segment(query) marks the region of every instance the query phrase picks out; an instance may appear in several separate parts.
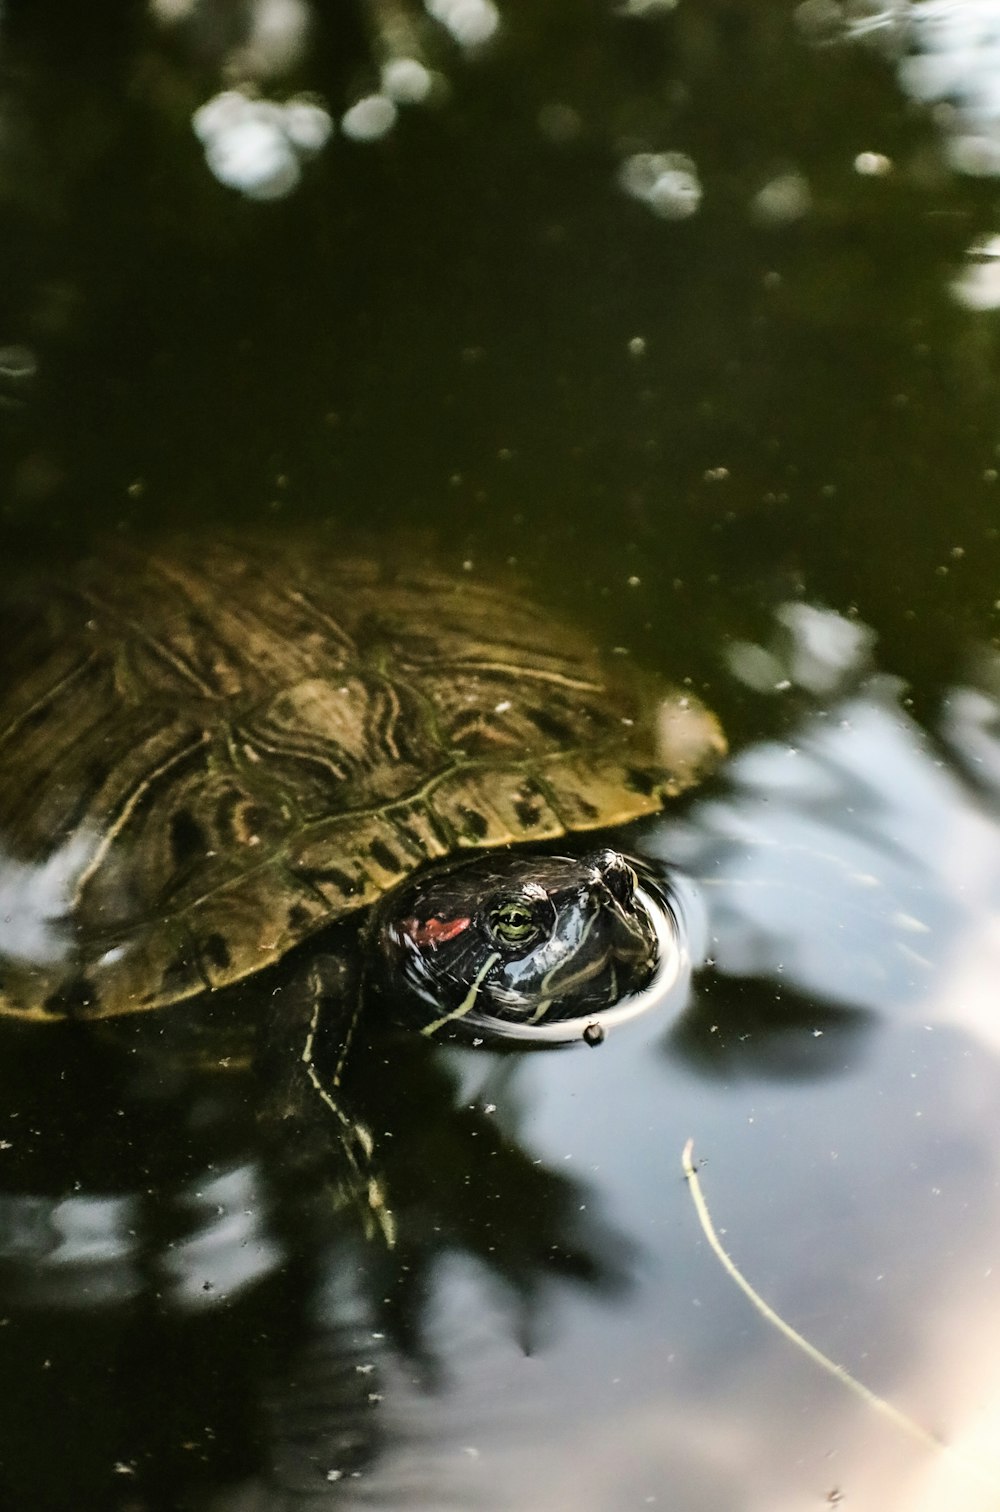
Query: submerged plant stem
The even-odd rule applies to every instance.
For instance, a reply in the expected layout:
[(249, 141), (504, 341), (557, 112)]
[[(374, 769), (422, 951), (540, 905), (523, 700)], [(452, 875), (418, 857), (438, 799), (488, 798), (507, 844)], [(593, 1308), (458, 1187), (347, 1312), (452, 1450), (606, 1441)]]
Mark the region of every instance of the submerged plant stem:
[(682, 1167), (702, 1229), (711, 1248), (726, 1272), (749, 1299), (759, 1314), (813, 1361), (867, 1404), (911, 1437), (942, 1455), (962, 1470), (1000, 1494), (1000, 1479), (983, 1465), (954, 1448), (856, 1379), (844, 1368), (829, 1358), (784, 1320), (760, 1295), (741, 1272), (722, 1245), (707, 1206), (693, 1158), (694, 1139), (688, 1139), (682, 1153)]

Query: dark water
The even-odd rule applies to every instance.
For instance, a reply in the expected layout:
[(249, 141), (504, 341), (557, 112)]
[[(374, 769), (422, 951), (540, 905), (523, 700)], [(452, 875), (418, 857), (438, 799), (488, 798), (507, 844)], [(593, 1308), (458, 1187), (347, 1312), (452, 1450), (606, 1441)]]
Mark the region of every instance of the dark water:
[[(434, 552), (456, 570), (487, 575), (510, 558), (533, 591), (651, 668), (690, 679), (725, 719), (734, 756), (713, 784), (628, 842), (696, 878), (706, 913), (706, 957), (679, 1021), (645, 1018), (595, 1052), (510, 1056), (375, 1043), (357, 1074), (401, 1239), (390, 1251), (311, 1164), (262, 1149), (250, 1075), (87, 1036), (13, 1035), (0, 1070), (0, 1509), (243, 1509), (327, 1507), (774, 1512), (838, 1504), (863, 1512), (974, 1512), (999, 1505), (1000, 1031), (999, 289), (996, 282), (998, 6), (689, 0), (671, 7), (502, 0), (493, 39), (464, 49), (438, 20), (423, 21), (433, 93), (376, 142), (349, 139), (379, 103), (320, 145), (325, 123), (377, 86), (377, 4), (156, 4), (8, 4), (0, 15), (0, 416), (4, 570), (69, 561), (101, 536), (258, 525)], [(961, 1464), (910, 1437), (819, 1370), (753, 1310), (709, 1250), (680, 1171), (688, 1137), (724, 1244), (773, 1307), (821, 1350), (967, 1457)], [(265, 100), (312, 102), (298, 117), (226, 102), (192, 130), (192, 114), (229, 85), (254, 83)], [(7, 908), (25, 907), (26, 879), (2, 878)], [(490, 30), (491, 11), (473, 6), (451, 24)]]

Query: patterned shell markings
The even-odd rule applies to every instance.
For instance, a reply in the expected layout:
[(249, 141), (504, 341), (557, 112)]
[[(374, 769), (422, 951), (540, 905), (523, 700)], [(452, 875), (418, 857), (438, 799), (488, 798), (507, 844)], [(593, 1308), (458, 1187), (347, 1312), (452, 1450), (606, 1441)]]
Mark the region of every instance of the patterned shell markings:
[(414, 572), (384, 577), (374, 565), (269, 545), (255, 549), (221, 543), (148, 556), (116, 551), (37, 603), (18, 622), (7, 690), (0, 697), (0, 1011), (24, 1017), (99, 1016), (145, 1009), (236, 980), (266, 965), (321, 925), (369, 902), (422, 861), (459, 848), (547, 838), (648, 813), (693, 780), (723, 745), (716, 724), (701, 711), (700, 750), (668, 769), (654, 755), (653, 715), (627, 679), (610, 689), (602, 663), (584, 641), (525, 600), (477, 582)]

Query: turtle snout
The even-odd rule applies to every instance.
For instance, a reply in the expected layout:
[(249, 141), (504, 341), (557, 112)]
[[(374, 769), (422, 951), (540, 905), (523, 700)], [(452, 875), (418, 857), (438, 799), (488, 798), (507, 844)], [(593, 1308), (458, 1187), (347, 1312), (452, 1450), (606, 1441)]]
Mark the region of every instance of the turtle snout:
[(627, 909), (632, 906), (637, 882), (635, 871), (620, 853), (609, 848), (597, 853), (594, 859), (594, 868), (609, 893), (621, 907)]

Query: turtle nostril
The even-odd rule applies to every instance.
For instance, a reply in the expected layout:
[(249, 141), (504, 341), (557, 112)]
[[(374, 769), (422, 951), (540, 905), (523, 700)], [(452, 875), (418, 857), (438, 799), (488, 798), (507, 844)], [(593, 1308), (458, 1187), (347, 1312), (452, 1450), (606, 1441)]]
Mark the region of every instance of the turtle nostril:
[(620, 905), (627, 907), (632, 905), (637, 878), (633, 869), (620, 854), (612, 850), (606, 850), (597, 858), (597, 865), (604, 883), (608, 890)]

